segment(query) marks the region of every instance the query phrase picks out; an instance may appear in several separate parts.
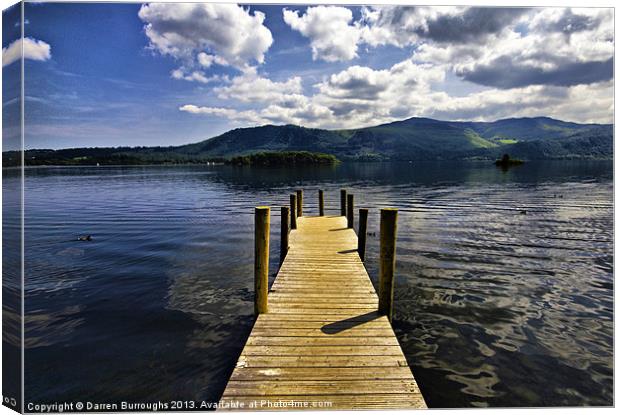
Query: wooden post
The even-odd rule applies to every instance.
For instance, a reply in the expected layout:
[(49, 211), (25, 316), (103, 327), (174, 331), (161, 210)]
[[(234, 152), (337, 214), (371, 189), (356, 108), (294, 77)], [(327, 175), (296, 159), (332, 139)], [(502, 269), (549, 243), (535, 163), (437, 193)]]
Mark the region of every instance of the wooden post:
[(340, 202), (341, 212), (341, 216), (346, 216), (346, 203), (347, 193), (346, 189), (341, 189), (340, 192)]
[(256, 315), (262, 314), (268, 312), (268, 303), (267, 299), (268, 291), (269, 244), (270, 228), (270, 207), (260, 206), (255, 208), (255, 264), (254, 268), (255, 286), (255, 299), (254, 310)]
[(303, 190), (298, 190), (296, 191), (297, 195), (297, 215), (298, 217), (303, 216)]
[(365, 258), (366, 241), (367, 227), (368, 209), (364, 208), (359, 209), (359, 218), (358, 241), (358, 253), (361, 260), (363, 262)]
[(394, 280), (395, 264), (395, 255), (398, 209), (385, 208), (381, 209), (380, 230), (380, 253), (379, 286), (379, 303), (378, 310), (379, 314), (386, 315), (389, 321), (392, 322), (393, 306)]
[(297, 220), (296, 222), (297, 214), (297, 202), (296, 195), (291, 193), (290, 198), (290, 206), (291, 230), (296, 229), (297, 229)]
[(289, 242), (288, 238), (289, 234), (289, 217), (290, 213), (289, 211), (289, 207), (285, 206), (281, 206), (281, 228), (280, 251), (280, 265), (282, 264), (288, 251)]
[(352, 194), (348, 194), (347, 197), (347, 227), (350, 228), (354, 228), (354, 195)]
[(318, 192), (319, 204), (319, 216), (324, 216), (324, 194), (323, 190), (319, 190)]

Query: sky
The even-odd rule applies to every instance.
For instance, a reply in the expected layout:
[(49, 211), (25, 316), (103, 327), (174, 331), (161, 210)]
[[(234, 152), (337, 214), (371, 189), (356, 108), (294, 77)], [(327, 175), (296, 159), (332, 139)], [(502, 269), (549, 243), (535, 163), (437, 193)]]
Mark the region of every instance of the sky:
[[(235, 128), (269, 124), (290, 124), (329, 129), (358, 128), (413, 117), (485, 121), (524, 116), (546, 116), (583, 123), (613, 123), (613, 9), (368, 6), (274, 6), (196, 3), (92, 4), (62, 3), (25, 3), (25, 148), (64, 148), (71, 147), (176, 145), (204, 140)], [(22, 42), (19, 38), (20, 24), (5, 24), (3, 28), (3, 73), (5, 80), (18, 72)], [(20, 104), (4, 86), (3, 113), (8, 114)]]

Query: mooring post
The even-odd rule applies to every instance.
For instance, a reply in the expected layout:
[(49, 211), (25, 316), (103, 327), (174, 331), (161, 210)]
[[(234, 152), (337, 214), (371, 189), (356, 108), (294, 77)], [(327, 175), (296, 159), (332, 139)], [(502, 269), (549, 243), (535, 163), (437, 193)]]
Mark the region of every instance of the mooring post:
[(340, 192), (340, 202), (341, 212), (341, 216), (346, 216), (346, 205), (347, 193), (346, 189), (341, 189)]
[(297, 195), (297, 215), (298, 217), (303, 216), (303, 190), (298, 190), (296, 191)]
[(347, 197), (347, 227), (350, 228), (354, 228), (354, 195), (352, 194), (348, 194)]
[(296, 229), (297, 229), (297, 220), (296, 222), (297, 214), (297, 199), (295, 194), (291, 194), (290, 197), (290, 214), (291, 222), (290, 224), (291, 230)]
[(280, 251), (280, 265), (282, 264), (288, 251), (289, 242), (288, 238), (289, 234), (289, 217), (290, 213), (289, 211), (289, 207), (285, 206), (281, 206), (281, 228)]
[(362, 207), (359, 211), (359, 218), (358, 241), (358, 253), (361, 260), (363, 262), (365, 258), (366, 241), (368, 209)]
[(268, 291), (269, 244), (270, 228), (270, 207), (260, 206), (255, 208), (255, 264), (254, 268), (255, 286), (255, 303), (254, 307), (255, 315), (263, 314), (268, 312), (268, 303), (267, 299)]
[(318, 190), (319, 208), (319, 216), (324, 216), (324, 194), (323, 190)]
[(395, 256), (398, 210), (390, 208), (381, 209), (380, 228), (380, 248), (379, 291), (379, 301), (378, 310), (379, 314), (386, 315), (389, 321), (392, 322), (395, 263)]

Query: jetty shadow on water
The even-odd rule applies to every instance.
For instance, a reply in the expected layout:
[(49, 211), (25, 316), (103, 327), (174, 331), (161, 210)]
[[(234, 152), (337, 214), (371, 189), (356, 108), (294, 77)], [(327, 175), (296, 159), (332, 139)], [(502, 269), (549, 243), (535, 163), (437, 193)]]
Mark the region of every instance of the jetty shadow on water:
[(380, 318), (381, 316), (377, 311), (373, 311), (358, 316), (352, 317), (324, 325), (321, 329), (323, 333), (331, 335), (340, 333), (344, 331), (358, 326), (374, 320)]

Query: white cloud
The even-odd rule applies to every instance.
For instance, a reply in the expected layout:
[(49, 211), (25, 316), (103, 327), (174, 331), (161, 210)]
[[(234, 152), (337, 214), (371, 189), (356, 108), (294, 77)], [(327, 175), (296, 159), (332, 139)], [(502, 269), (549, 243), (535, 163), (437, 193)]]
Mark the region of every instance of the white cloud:
[(362, 7), (360, 18), (356, 21), (348, 7), (310, 7), (301, 17), (297, 11), (283, 10), (283, 16), (286, 23), (309, 39), (314, 58), (329, 61), (344, 61), (356, 59), (358, 47), (363, 44), (373, 47), (391, 45), (401, 48), (416, 47), (415, 61), (449, 66), (454, 73), (465, 80), (492, 87), (509, 88), (550, 84), (567, 86), (600, 82), (611, 79), (614, 49), (613, 10), (609, 8), (590, 9), (548, 8), (436, 7), (384, 6)]
[(313, 97), (314, 102), (329, 108), (336, 116), (348, 126), (353, 127), (357, 125), (369, 125), (408, 117), (420, 112), (427, 103), (421, 100), (432, 93), (431, 88), (433, 83), (444, 81), (445, 73), (441, 68), (425, 64), (417, 64), (408, 59), (393, 65), (390, 69), (376, 70), (367, 67), (353, 66), (331, 76), (315, 86), (319, 92)]
[[(316, 85), (315, 95), (291, 94), (285, 98), (277, 97), (272, 103), (269, 99), (252, 101), (264, 105), (251, 110), (238, 110), (231, 108), (184, 106), (180, 110), (193, 113), (227, 118), (240, 126), (268, 124), (293, 124), (319, 128), (357, 128), (376, 125), (417, 116), (451, 120), (465, 120), (490, 121), (502, 118), (525, 116), (549, 116), (569, 121), (613, 123), (613, 92), (612, 81), (568, 87), (538, 85), (504, 90), (492, 89), (460, 96), (452, 96), (448, 92), (434, 89), (444, 80), (445, 70), (426, 64), (417, 64), (409, 59), (384, 70), (374, 70), (367, 67), (353, 66), (332, 75)], [(235, 95), (228, 95), (229, 100), (250, 102)]]
[(354, 19), (351, 10), (345, 7), (331, 6), (309, 7), (301, 17), (297, 11), (283, 9), (283, 19), (293, 29), (310, 39), (313, 59), (320, 59), (330, 62), (351, 60), (357, 56), (357, 46), (360, 35), (359, 27), (348, 24)]
[(232, 79), (229, 85), (223, 87), (213, 88), (219, 98), (226, 99), (232, 99), (243, 102), (270, 102), (281, 101), (291, 94), (300, 94), (302, 91), (301, 77), (293, 77), (284, 82), (276, 82), (264, 77), (259, 76), (254, 68), (250, 68), (241, 75)]
[(194, 81), (205, 84), (221, 80), (222, 78), (216, 75), (210, 77), (206, 76), (204, 72), (198, 71), (192, 71), (188, 73), (185, 72), (184, 68), (179, 68), (171, 71), (171, 76), (173, 79), (189, 81)]
[(501, 32), (501, 36), (488, 37), (482, 44), (474, 43), (465, 44), (451, 43), (425, 43), (419, 46), (414, 56), (417, 61), (448, 65), (459, 77), (472, 82), (493, 87), (505, 88), (524, 87), (530, 85), (560, 85), (567, 86), (600, 82), (612, 79), (613, 37), (613, 13), (608, 9), (598, 9), (595, 15), (582, 14), (578, 9), (541, 9), (525, 14), (515, 24), (528, 29), (524, 31), (509, 30)]
[[(525, 116), (547, 116), (578, 122), (613, 122), (613, 80), (610, 68), (613, 63), (613, 11), (609, 9), (481, 9), (461, 7), (430, 8), (376, 7), (362, 8), (362, 17), (356, 21), (346, 7), (309, 7), (304, 14), (284, 9), (283, 14), (286, 23), (309, 39), (314, 59), (337, 61), (355, 59), (359, 45), (408, 47), (415, 46), (412, 57), (387, 68), (378, 69), (356, 64), (324, 76), (311, 93), (303, 92), (301, 76), (294, 76), (285, 81), (275, 81), (257, 73), (255, 68), (246, 69), (228, 85), (213, 89), (219, 99), (231, 101), (232, 108), (196, 107), (190, 112), (222, 117), (244, 125), (289, 123), (320, 128), (360, 128), (417, 116), (454, 120), (470, 120), (489, 121), (501, 118)], [(459, 94), (450, 92), (453, 85), (459, 85)], [(241, 103), (246, 107), (237, 110), (234, 103)], [(475, 87), (463, 80), (482, 85)]]
[(414, 57), (415, 61), (447, 66), (460, 78), (477, 84), (504, 89), (521, 88), (533, 85), (570, 86), (603, 82), (613, 78), (613, 12), (609, 9), (587, 9), (543, 8), (539, 9), (524, 9), (502, 29), (470, 42), (441, 42), (428, 39), (418, 44)]
[(199, 106), (193, 105), (185, 105), (179, 108), (180, 111), (186, 112), (197, 115), (208, 115), (226, 118), (236, 123), (240, 126), (254, 126), (268, 124), (287, 124), (304, 125), (309, 126), (315, 123), (324, 123), (328, 120), (333, 120), (333, 113), (327, 108), (313, 103), (304, 96), (299, 95), (292, 99), (297, 101), (295, 105), (278, 104), (273, 104), (259, 110), (240, 110), (232, 108)]
[(188, 65), (198, 63), (206, 68), (214, 63), (231, 65), (241, 69), (256, 63), (263, 63), (265, 54), (273, 42), (272, 34), (264, 24), (265, 15), (258, 11), (252, 12), (234, 4), (182, 3), (152, 3), (143, 5), (138, 14), (145, 23), (144, 30), (150, 41), (150, 47), (164, 55), (168, 55), (183, 61)]
[(228, 65), (227, 61), (219, 56), (208, 54), (204, 52), (197, 53), (197, 60), (199, 65), (205, 68), (210, 68), (213, 64), (217, 64), (222, 66), (226, 66)]
[(417, 43), (423, 34), (429, 32), (429, 22), (438, 20), (443, 17), (454, 17), (463, 13), (468, 8), (447, 6), (421, 7), (388, 6), (362, 7), (361, 39), (370, 46), (391, 45), (403, 47)]
[(210, 107), (200, 107), (193, 105), (183, 105), (178, 110), (194, 114), (212, 115), (224, 117), (230, 120), (253, 124), (253, 125), (261, 123), (261, 118), (253, 111), (239, 111), (234, 109)]
[[(31, 38), (23, 38), (23, 49), (24, 59), (28, 59), (40, 61), (45, 61), (51, 59), (51, 46), (44, 41)], [(20, 60), (22, 52), (22, 39), (18, 39), (10, 44), (8, 47), (2, 49), (2, 67), (6, 66)]]
[(480, 42), (484, 39), (497, 35), (503, 31), (523, 13), (525, 9), (503, 8), (480, 8), (439, 6), (429, 7), (383, 6), (362, 7), (360, 20), (354, 21), (350, 8), (336, 6), (317, 6), (308, 8), (304, 14), (300, 16), (298, 11), (283, 9), (283, 20), (294, 30), (309, 38), (314, 59), (321, 59), (327, 61), (346, 61), (356, 58), (358, 46), (364, 44), (374, 47), (385, 45), (391, 45), (403, 48), (427, 41), (458, 43)]
[(587, 85), (579, 85), (568, 88), (562, 87), (532, 86), (507, 90), (490, 90), (472, 94), (462, 97), (453, 97), (444, 92), (434, 95), (435, 107), (429, 107), (425, 115), (442, 119), (490, 121), (503, 118), (518, 117), (548, 116), (564, 120), (587, 123), (591, 122), (604, 123), (613, 123), (613, 89), (610, 81)]
[(386, 93), (398, 93), (409, 94), (415, 92), (429, 91), (430, 83), (443, 81), (445, 74), (441, 68), (426, 64), (417, 64), (408, 59), (383, 70), (374, 70), (368, 67), (352, 66), (336, 74), (331, 75), (326, 81), (316, 85), (323, 95), (333, 98), (351, 98), (373, 100), (385, 98)]
[[(350, 128), (390, 121), (412, 115), (422, 107), (418, 98), (430, 93), (431, 83), (443, 81), (445, 75), (443, 70), (426, 65), (418, 65), (408, 59), (385, 70), (374, 70), (368, 67), (354, 66), (332, 75), (314, 86), (317, 92), (311, 96), (303, 95), (299, 78), (292, 78), (285, 82), (276, 83), (266, 78), (257, 77), (253, 74), (246, 74), (233, 81), (230, 86), (215, 89), (219, 98), (233, 100), (246, 103), (261, 103), (267, 106), (251, 111), (237, 111), (229, 108), (197, 107), (187, 106), (184, 111), (195, 113), (225, 117), (234, 121), (241, 121), (254, 125), (264, 123), (295, 124), (313, 127), (340, 128)], [(408, 106), (404, 112), (402, 106)]]

